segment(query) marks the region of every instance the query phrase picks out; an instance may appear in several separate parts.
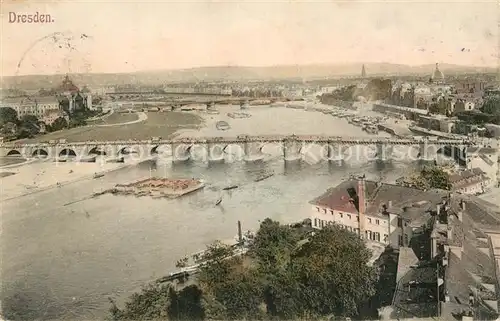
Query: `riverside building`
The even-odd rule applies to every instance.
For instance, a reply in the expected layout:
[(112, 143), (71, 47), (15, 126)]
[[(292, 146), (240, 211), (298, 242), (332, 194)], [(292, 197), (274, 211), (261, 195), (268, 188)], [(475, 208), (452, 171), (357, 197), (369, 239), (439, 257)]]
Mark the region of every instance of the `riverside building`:
[[(425, 191), (412, 188), (359, 179), (352, 179), (342, 183), (310, 202), (312, 206), (312, 226), (318, 229), (334, 224), (351, 231), (368, 240), (386, 245), (387, 252), (381, 255), (376, 263), (385, 280), (383, 298), (379, 311), (380, 320), (460, 320), (464, 321), (483, 320), (499, 320), (499, 285), (497, 274), (500, 269), (500, 211), (477, 197), (440, 190)], [(393, 269), (389, 268), (389, 261), (384, 261), (383, 256), (392, 257), (397, 263)]]

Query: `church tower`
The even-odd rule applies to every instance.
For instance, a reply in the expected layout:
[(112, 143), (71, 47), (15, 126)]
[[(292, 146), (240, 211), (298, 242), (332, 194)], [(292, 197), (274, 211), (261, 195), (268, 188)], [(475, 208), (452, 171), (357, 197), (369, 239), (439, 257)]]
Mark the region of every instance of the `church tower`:
[(363, 63), (362, 67), (361, 76), (362, 78), (366, 78), (366, 73), (365, 66)]

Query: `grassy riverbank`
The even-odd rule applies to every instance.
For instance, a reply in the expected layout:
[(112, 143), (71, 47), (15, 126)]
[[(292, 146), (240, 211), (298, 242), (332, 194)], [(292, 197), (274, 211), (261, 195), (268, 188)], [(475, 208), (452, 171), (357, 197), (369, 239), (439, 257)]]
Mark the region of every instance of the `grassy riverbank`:
[[(153, 137), (161, 137), (166, 138), (170, 136), (180, 129), (194, 129), (200, 126), (203, 122), (203, 118), (193, 113), (181, 112), (156, 112), (154, 113), (148, 113), (148, 119), (143, 122), (121, 126), (105, 127), (95, 127), (89, 126), (67, 129), (36, 137), (32, 139), (24, 139), (23, 142), (31, 143), (45, 141), (61, 139), (65, 139), (69, 142), (92, 140), (102, 141), (103, 140), (124, 140), (131, 139), (144, 140)], [(109, 118), (114, 117), (112, 115), (104, 121), (109, 123)]]

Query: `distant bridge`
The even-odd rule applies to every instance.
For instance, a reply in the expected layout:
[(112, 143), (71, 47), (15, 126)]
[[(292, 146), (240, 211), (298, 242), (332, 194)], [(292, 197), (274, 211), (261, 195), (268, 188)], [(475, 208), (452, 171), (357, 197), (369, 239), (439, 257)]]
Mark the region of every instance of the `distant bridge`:
[(467, 147), (477, 145), (475, 141), (467, 139), (460, 140), (456, 139), (431, 139), (423, 137), (403, 138), (359, 137), (349, 137), (310, 135), (299, 135), (283, 136), (279, 135), (267, 136), (255, 136), (242, 135), (235, 137), (191, 137), (171, 139), (134, 140), (118, 141), (94, 141), (76, 142), (54, 141), (28, 144), (8, 142), (0, 144), (0, 156), (21, 156), (25, 158), (30, 158), (39, 156), (54, 157), (71, 156), (83, 158), (92, 155), (103, 155), (116, 157), (127, 154), (133, 153), (145, 158), (157, 155), (159, 147), (168, 146), (171, 150), (172, 160), (177, 161), (184, 161), (190, 159), (192, 146), (202, 146), (206, 148), (209, 161), (223, 160), (228, 146), (236, 145), (240, 147), (249, 161), (263, 158), (262, 148), (268, 144), (277, 144), (282, 148), (284, 160), (295, 160), (301, 158), (301, 152), (309, 145), (321, 145), (326, 149), (328, 160), (339, 160), (349, 146), (362, 145), (372, 145), (377, 147), (377, 154), (380, 159), (389, 159), (392, 152), (392, 147), (396, 145), (418, 146), (419, 157), (428, 160), (434, 159), (438, 150), (446, 146), (458, 147), (462, 150)]

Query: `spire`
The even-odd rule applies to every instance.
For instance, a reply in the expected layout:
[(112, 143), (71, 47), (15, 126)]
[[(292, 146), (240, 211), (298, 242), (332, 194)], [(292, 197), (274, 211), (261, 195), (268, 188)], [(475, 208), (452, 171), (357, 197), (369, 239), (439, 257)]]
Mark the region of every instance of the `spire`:
[(365, 66), (364, 63), (362, 66), (361, 77), (365, 78), (366, 77), (366, 73)]

